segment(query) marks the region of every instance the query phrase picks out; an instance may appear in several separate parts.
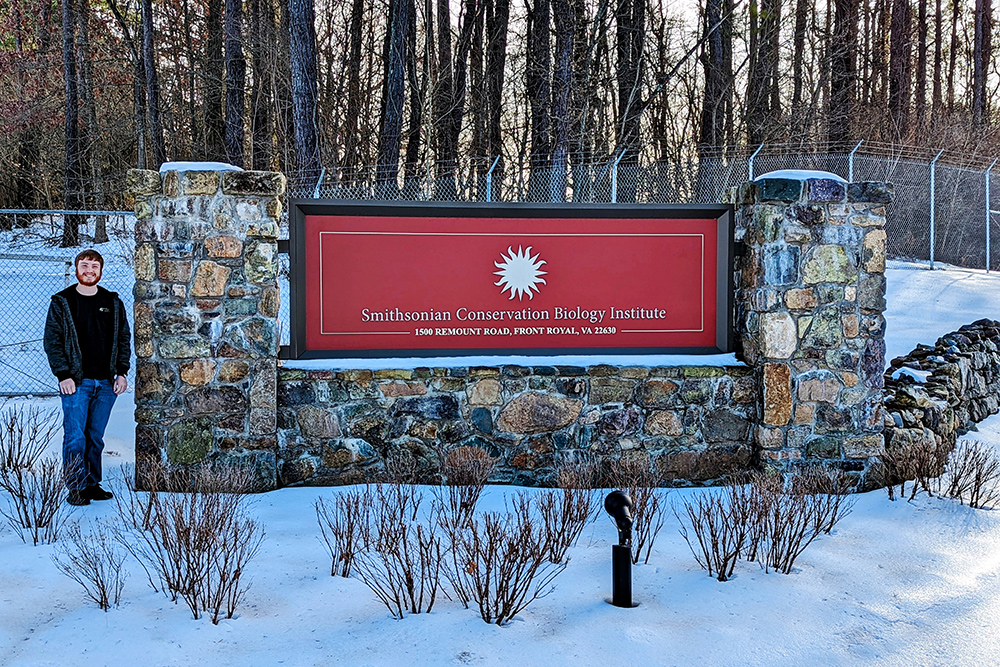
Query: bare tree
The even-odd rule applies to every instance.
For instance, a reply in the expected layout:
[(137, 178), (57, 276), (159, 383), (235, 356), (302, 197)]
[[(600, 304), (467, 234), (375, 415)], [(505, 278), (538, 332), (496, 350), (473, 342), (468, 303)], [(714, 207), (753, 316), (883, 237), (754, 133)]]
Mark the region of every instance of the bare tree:
[(976, 0), (975, 8), (973, 36), (972, 109), (973, 121), (976, 127), (982, 127), (989, 115), (989, 100), (987, 85), (988, 74), (992, 57), (992, 0)]
[[(76, 21), (73, 1), (65, 0), (63, 4), (62, 11), (63, 59), (65, 87), (65, 158), (64, 197), (66, 209), (75, 210), (81, 208), (81, 164), (78, 109), (79, 102), (76, 60), (76, 41), (75, 37)], [(79, 244), (79, 215), (65, 215), (64, 220), (61, 247), (72, 247)]]
[(910, 0), (892, 0), (892, 8), (889, 49), (889, 120), (892, 125), (892, 129), (897, 137), (906, 137), (909, 129), (910, 89), (911, 81), (911, 59), (912, 41)]
[(394, 199), (398, 193), (398, 172), (404, 115), (405, 97), (405, 62), (409, 56), (407, 52), (407, 35), (411, 20), (410, 16), (415, 10), (413, 0), (391, 0), (389, 7), (389, 24), (386, 31), (383, 53), (384, 69), (376, 177), (380, 198)]
[(289, 0), (290, 59), (292, 74), (292, 100), (296, 153), (296, 173), (298, 178), (318, 178), (320, 167), (320, 149), (316, 125), (317, 91), (315, 20), (313, 0)]
[(166, 153), (160, 111), (159, 88), (155, 43), (154, 36), (155, 26), (152, 0), (142, 0), (142, 43), (143, 63), (145, 76), (146, 104), (148, 119), (148, 125), (152, 143), (154, 166), (158, 168), (166, 159)]
[(245, 86), (246, 66), (243, 50), (243, 0), (226, 0), (224, 21), (226, 78), (225, 93), (225, 145), (227, 160), (231, 165), (244, 167), (244, 139)]
[(831, 143), (843, 143), (849, 141), (852, 136), (850, 124), (856, 113), (855, 105), (856, 97), (856, 62), (858, 11), (857, 0), (835, 0), (835, 13), (833, 34), (831, 38), (831, 93), (828, 114), (828, 135)]

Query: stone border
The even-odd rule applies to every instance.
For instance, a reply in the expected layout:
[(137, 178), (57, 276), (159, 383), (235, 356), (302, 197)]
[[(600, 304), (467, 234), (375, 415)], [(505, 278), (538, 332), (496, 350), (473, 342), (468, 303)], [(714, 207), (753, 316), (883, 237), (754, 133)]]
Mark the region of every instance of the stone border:
[(929, 446), (938, 451), (949, 452), (955, 447), (958, 436), (976, 429), (974, 424), (1000, 411), (1000, 321), (982, 319), (939, 338), (933, 346), (921, 345), (906, 355), (893, 359), (885, 374), (886, 410), (885, 447), (891, 450), (899, 450), (914, 446)]

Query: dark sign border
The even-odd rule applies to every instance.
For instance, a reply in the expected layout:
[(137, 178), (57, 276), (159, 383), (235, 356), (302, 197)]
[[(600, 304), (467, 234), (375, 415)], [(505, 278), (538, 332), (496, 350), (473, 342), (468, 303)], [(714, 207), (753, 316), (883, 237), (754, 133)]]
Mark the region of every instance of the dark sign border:
[[(734, 269), (733, 210), (732, 205), (712, 204), (683, 205), (679, 204), (473, 203), (461, 202), (383, 202), (319, 199), (289, 199), (290, 319), (290, 344), (285, 359), (428, 357), (600, 355), (717, 354), (732, 352), (734, 343), (733, 314)], [(715, 219), (717, 224), (716, 307), (716, 347), (598, 348), (512, 348), (450, 349), (311, 350), (306, 347), (306, 260), (305, 217), (312, 215), (335, 216), (509, 218), (610, 218)]]

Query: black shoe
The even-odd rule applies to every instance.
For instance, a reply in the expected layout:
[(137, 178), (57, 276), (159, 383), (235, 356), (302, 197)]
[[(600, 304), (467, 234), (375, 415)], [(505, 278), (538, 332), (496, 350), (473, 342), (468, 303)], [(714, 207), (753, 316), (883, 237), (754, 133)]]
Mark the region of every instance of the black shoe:
[(89, 500), (101, 501), (113, 498), (113, 493), (105, 490), (98, 485), (94, 485), (86, 488), (82, 492), (83, 497)]
[(90, 499), (86, 496), (84, 491), (78, 490), (70, 490), (66, 501), (71, 505), (78, 506), (90, 505)]

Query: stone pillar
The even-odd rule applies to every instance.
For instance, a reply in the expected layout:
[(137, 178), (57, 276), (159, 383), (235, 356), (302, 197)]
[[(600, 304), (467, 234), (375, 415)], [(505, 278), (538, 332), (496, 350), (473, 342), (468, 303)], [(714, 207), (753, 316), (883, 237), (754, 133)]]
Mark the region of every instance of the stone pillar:
[(746, 362), (755, 368), (761, 393), (754, 439), (760, 461), (766, 466), (783, 470), (802, 464), (837, 468), (863, 479), (884, 448), (882, 394), (884, 362), (885, 256), (885, 205), (891, 201), (892, 186), (879, 183), (845, 183), (834, 175), (813, 171), (803, 178), (767, 178), (742, 185), (735, 193), (737, 209), (737, 241), (744, 244), (737, 299), (741, 307), (737, 323)]
[(154, 464), (165, 464), (169, 472), (207, 466), (241, 466), (251, 470), (260, 490), (277, 486), (276, 371), (278, 338), (277, 233), (285, 177), (278, 173), (242, 171), (210, 171), (164, 172), (129, 170), (128, 187), (135, 200), (136, 222), (134, 331), (136, 357), (136, 455), (137, 483), (144, 485), (144, 471)]

